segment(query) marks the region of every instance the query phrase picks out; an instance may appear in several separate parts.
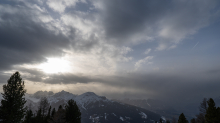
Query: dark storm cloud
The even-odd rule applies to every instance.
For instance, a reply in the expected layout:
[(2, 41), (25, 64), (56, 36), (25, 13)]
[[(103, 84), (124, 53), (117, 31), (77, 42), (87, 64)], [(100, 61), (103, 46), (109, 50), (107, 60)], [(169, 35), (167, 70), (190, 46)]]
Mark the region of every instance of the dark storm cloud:
[(147, 27), (153, 27), (155, 23), (154, 21), (155, 21), (159, 19), (166, 13), (168, 9), (166, 8), (170, 6), (170, 1), (167, 0), (163, 1), (156, 0), (152, 1), (144, 0), (137, 1), (131, 0), (119, 0), (121, 1), (116, 0), (112, 0), (110, 1), (104, 1), (104, 14), (103, 12), (104, 20), (104, 24), (106, 31), (107, 35), (110, 37), (125, 37), (131, 34), (142, 31)]
[(45, 73), (37, 69), (29, 69), (21, 67), (17, 67), (17, 69), (20, 73), (24, 81), (25, 80), (26, 80), (34, 82), (43, 82), (43, 78), (47, 77), (47, 75), (45, 75)]
[(71, 74), (65, 73), (67, 74), (54, 74), (49, 76), (49, 78), (44, 80), (45, 83), (54, 84), (69, 84), (84, 83), (88, 83), (96, 81), (100, 81), (101, 82), (100, 80), (94, 77), (88, 76), (79, 75)]
[[(190, 35), (194, 33), (199, 29), (208, 25), (210, 20), (218, 11), (214, 10), (218, 2), (214, 0), (208, 2), (204, 1), (192, 1), (188, 0), (184, 1), (178, 0), (163, 0), (165, 1), (157, 0), (152, 1), (146, 0), (135, 1), (133, 0), (110, 0), (108, 1), (101, 1), (102, 5), (103, 5), (101, 13), (103, 20), (103, 25), (105, 29), (106, 35), (109, 39), (115, 39), (114, 42), (118, 44), (122, 44), (127, 43), (132, 39), (132, 36), (138, 35), (139, 38), (143, 36), (147, 36), (151, 37), (155, 40), (161, 41), (165, 41), (164, 45), (168, 42), (175, 44), (182, 40), (185, 36)], [(141, 40), (153, 40), (151, 39), (143, 39)], [(161, 46), (160, 50), (164, 49)]]
[[(65, 27), (70, 29), (69, 33), (71, 33), (68, 38), (62, 34), (64, 33), (57, 31), (60, 29), (51, 30), (49, 22), (44, 22), (39, 20), (40, 16), (48, 18), (51, 17), (49, 13), (43, 11), (45, 8), (38, 9), (33, 6), (27, 6), (30, 5), (22, 2), (10, 1), (11, 2), (2, 1), (0, 16), (1, 20), (0, 31), (0, 40), (1, 38), (0, 47), (1, 52), (0, 55), (1, 59), (0, 70), (7, 70), (13, 65), (28, 63), (36, 63), (44, 61), (46, 56), (59, 56), (63, 54), (63, 49), (67, 48), (70, 44), (70, 39), (72, 40), (71, 44), (75, 51), (89, 51), (98, 47), (102, 47), (99, 43), (100, 38), (94, 36), (96, 32), (93, 34), (89, 34), (89, 39), (84, 39), (80, 37), (85, 35), (76, 36), (74, 27), (69, 26)], [(200, 7), (202, 6), (209, 8), (213, 2), (209, 2), (206, 7), (202, 2), (195, 7), (196, 2), (185, 2), (184, 5), (188, 7), (185, 11), (180, 11), (176, 6), (182, 2), (174, 2), (170, 0), (162, 1), (157, 0), (153, 1), (147, 1), (143, 0), (139, 1), (130, 0), (124, 1), (111, 0), (113, 1), (101, 1), (104, 9), (99, 12), (93, 10), (92, 13), (101, 14), (102, 20), (100, 20), (108, 38), (119, 38), (118, 42), (126, 42), (128, 38), (134, 34), (139, 33), (145, 30), (157, 30), (159, 28), (157, 24), (160, 25), (160, 21), (167, 17), (174, 18), (170, 23), (174, 23), (175, 29), (181, 29), (185, 31), (189, 31), (184, 27), (192, 27), (198, 19), (202, 20), (199, 15), (204, 11), (199, 11)], [(175, 15), (186, 12), (191, 12), (188, 19), (175, 19)], [(92, 20), (92, 22), (96, 20), (95, 16), (88, 16), (87, 18), (83, 18), (83, 16), (78, 16), (84, 19)], [(68, 12), (67, 16), (69, 14), (78, 15), (75, 12)], [(159, 32), (152, 31), (151, 34), (155, 35)], [(207, 12), (202, 14), (207, 15)]]
[(104, 82), (105, 80), (104, 78), (100, 77), (87, 76), (79, 74), (67, 73), (63, 73), (47, 74), (40, 70), (36, 69), (29, 69), (20, 67), (18, 68), (17, 68), (20, 72), (23, 78), (26, 80), (34, 82), (41, 82), (49, 84), (71, 84), (82, 83), (99, 82)]
[(33, 8), (33, 9), (24, 5), (23, 6), (9, 5), (5, 4), (7, 5), (1, 6), (0, 17), (0, 52), (0, 59), (1, 57), (0, 66), (0, 70), (6, 70), (11, 69), (12, 65), (38, 63), (46, 60), (45, 57), (52, 56), (60, 56), (64, 53), (63, 49), (67, 48), (70, 42), (68, 38), (64, 36), (61, 32), (55, 33), (56, 32), (51, 30), (47, 29), (47, 25), (39, 20), (38, 16), (48, 16), (44, 14), (46, 13), (41, 13)]

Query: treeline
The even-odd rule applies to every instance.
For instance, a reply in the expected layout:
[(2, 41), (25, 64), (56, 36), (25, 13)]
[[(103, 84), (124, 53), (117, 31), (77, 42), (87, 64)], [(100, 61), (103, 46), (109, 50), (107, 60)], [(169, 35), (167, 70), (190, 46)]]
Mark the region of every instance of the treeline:
[(168, 120), (164, 121), (161, 117), (159, 120), (160, 121), (155, 121), (155, 123), (172, 123)]
[(36, 112), (37, 113), (33, 113), (31, 109), (31, 106), (29, 106), (29, 108), (26, 112), (26, 114), (23, 123), (81, 123), (81, 113), (75, 101), (71, 99), (67, 103), (64, 107), (61, 104), (59, 107), (57, 111), (56, 110), (55, 108), (52, 109), (46, 97), (42, 98), (41, 98), (38, 109)]
[(61, 104), (56, 112), (56, 108), (51, 109), (51, 107), (46, 97), (42, 98), (41, 99), (39, 105), (38, 110), (34, 112), (32, 112), (31, 107), (32, 106), (26, 107), (25, 106), (26, 101), (24, 96), (25, 96), (26, 91), (24, 88), (24, 82), (20, 76), (19, 72), (15, 72), (10, 78), (7, 82), (7, 84), (3, 85), (3, 91), (2, 95), (3, 99), (1, 100), (0, 113), (0, 123), (81, 123), (81, 113), (79, 109), (74, 100), (69, 100), (66, 105), (65, 104), (62, 108)]
[[(194, 118), (190, 120), (190, 123), (220, 123), (220, 107), (216, 107), (215, 104), (214, 100), (211, 97), (208, 101), (205, 97), (201, 103), (200, 102), (199, 110), (199, 114)], [(172, 123), (189, 123), (189, 122), (186, 118), (184, 114), (182, 114), (184, 113), (180, 114), (178, 121), (175, 120), (175, 117), (172, 121)]]

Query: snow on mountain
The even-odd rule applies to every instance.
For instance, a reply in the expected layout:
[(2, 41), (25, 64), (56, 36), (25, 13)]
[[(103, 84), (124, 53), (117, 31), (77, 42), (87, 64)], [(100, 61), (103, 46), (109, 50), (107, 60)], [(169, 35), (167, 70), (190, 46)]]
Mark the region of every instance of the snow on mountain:
[(78, 96), (77, 95), (75, 99), (74, 99), (77, 103), (79, 105), (86, 110), (86, 106), (90, 104), (91, 103), (97, 102), (100, 101), (108, 102), (110, 100), (106, 99), (106, 97), (99, 96), (97, 95), (93, 92), (87, 92), (85, 93)]
[(0, 101), (3, 99), (2, 94), (0, 94)]
[[(53, 95), (47, 95), (47, 100), (48, 98), (49, 103), (55, 103), (61, 100), (64, 100), (66, 102), (71, 99), (75, 100), (77, 103), (78, 104), (82, 106), (85, 106), (91, 103), (93, 103), (99, 101), (109, 101), (109, 100), (105, 98), (107, 97), (101, 96), (96, 95), (94, 92), (87, 92), (80, 95), (75, 95), (71, 93), (67, 92), (63, 90), (63, 91), (56, 93)], [(32, 102), (37, 103), (39, 102), (41, 97), (45, 97), (45, 93), (43, 96), (43, 93), (40, 97), (38, 94), (36, 98), (36, 94), (27, 94), (26, 92), (25, 97), (26, 100), (31, 100)], [(0, 100), (3, 99), (1, 93), (0, 95)], [(103, 104), (102, 106), (104, 106)]]
[[(87, 92), (80, 95), (75, 95), (71, 93), (64, 91), (59, 92), (52, 95), (49, 95), (47, 91), (42, 91), (35, 94), (25, 94), (25, 97), (27, 101), (25, 105), (32, 109), (35, 113), (38, 109), (40, 98), (46, 96), (52, 108), (58, 108), (60, 104), (61, 105), (65, 105), (67, 101), (71, 99), (75, 100), (82, 114), (81, 118), (82, 116), (81, 122), (84, 123), (119, 123), (123, 122), (128, 123), (139, 123), (150, 122), (153, 120), (155, 121), (160, 119), (162, 117), (161, 116), (157, 114), (142, 108), (110, 100), (103, 96), (99, 96), (92, 92)], [(0, 98), (1, 100), (1, 96), (0, 94)]]
[(89, 117), (89, 119), (91, 119), (93, 123), (99, 123), (99, 116), (96, 115), (98, 114), (94, 114), (94, 115)]
[(166, 118), (163, 116), (160, 118), (165, 121), (166, 121)]
[(112, 114), (115, 116), (116, 116), (113, 112)]
[[(77, 105), (78, 105), (84, 109), (86, 110), (86, 106), (87, 106), (92, 103), (99, 102), (99, 101), (108, 102), (109, 100), (102, 96), (99, 96), (92, 92), (87, 92), (80, 95), (75, 95), (71, 93), (67, 92), (63, 90), (63, 91), (56, 93), (53, 95), (47, 95), (48, 102), (53, 105), (54, 104), (66, 103), (68, 100), (72, 99), (76, 101)], [(29, 100), (29, 102), (35, 103), (37, 104), (40, 100), (41, 97), (45, 97), (45, 95), (39, 96), (38, 94), (36, 98), (36, 94), (25, 94), (26, 101), (27, 100)], [(0, 98), (1, 100), (1, 96)], [(103, 104), (102, 106), (104, 106)]]
[(49, 103), (55, 103), (61, 100), (64, 100), (66, 102), (71, 99), (73, 99), (74, 100), (76, 96), (76, 95), (73, 94), (65, 91), (63, 89), (62, 91), (55, 94), (49, 97), (48, 98)]
[(28, 99), (36, 103), (39, 102), (40, 99), (38, 98), (33, 97), (33, 95), (31, 94), (25, 94), (25, 99), (28, 100)]
[(51, 91), (39, 91), (35, 92), (32, 96), (38, 99), (40, 99), (42, 97), (48, 97), (53, 95), (55, 94)]
[(147, 115), (143, 112), (138, 113), (143, 117), (141, 118), (147, 119)]
[(120, 116), (120, 120), (124, 121), (124, 118)]
[(139, 107), (141, 107), (147, 110), (149, 110), (156, 113), (160, 114), (160, 115), (165, 117), (169, 119), (173, 119), (171, 118), (175, 117), (179, 115), (179, 112), (173, 107), (169, 104), (161, 100), (151, 99), (132, 99), (124, 98), (126, 99), (114, 100), (115, 101), (127, 104), (133, 105)]

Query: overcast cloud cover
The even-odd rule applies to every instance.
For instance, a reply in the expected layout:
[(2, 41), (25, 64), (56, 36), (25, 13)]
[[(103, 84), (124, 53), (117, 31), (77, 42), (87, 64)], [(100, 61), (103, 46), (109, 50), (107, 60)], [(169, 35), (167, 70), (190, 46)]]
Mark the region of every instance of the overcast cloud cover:
[(20, 72), (24, 81), (26, 82), (26, 88), (28, 93), (33, 93), (38, 90), (58, 91), (65, 90), (76, 94), (80, 94), (89, 91), (112, 98), (130, 97), (131, 98), (156, 98), (178, 100), (180, 96), (185, 98), (194, 98), (199, 99), (203, 97), (216, 97), (220, 96), (220, 40), (220, 2), (217, 0), (126, 0), (37, 0), (33, 1), (27, 0), (0, 0), (0, 80), (1, 85), (5, 84), (10, 76), (16, 71)]

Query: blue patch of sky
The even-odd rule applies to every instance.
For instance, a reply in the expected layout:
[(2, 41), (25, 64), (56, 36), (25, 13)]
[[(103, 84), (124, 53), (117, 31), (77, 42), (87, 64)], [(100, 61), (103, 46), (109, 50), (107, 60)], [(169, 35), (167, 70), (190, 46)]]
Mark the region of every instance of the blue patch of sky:
[[(220, 65), (218, 65), (220, 61), (220, 34), (219, 36), (220, 28), (220, 21), (213, 23), (207, 27), (200, 29), (196, 34), (189, 36), (186, 38), (174, 49), (159, 51), (154, 51), (157, 46), (157, 41), (149, 42), (142, 43), (131, 47), (134, 51), (127, 54), (128, 56), (132, 56), (133, 58), (132, 62), (133, 64), (139, 60), (144, 58), (147, 56), (154, 56), (153, 61), (152, 67), (158, 67), (161, 69), (168, 69), (173, 68), (178, 70), (183, 69), (198, 69), (202, 68), (209, 69), (217, 67), (220, 67)], [(149, 48), (151, 48), (151, 51), (148, 55), (144, 54), (145, 50)], [(143, 65), (142, 69), (149, 68), (149, 65)]]
[[(181, 44), (179, 44), (177, 48), (170, 50), (166, 50), (158, 53), (154, 59), (154, 63), (158, 65), (160, 67), (175, 67), (178, 69), (183, 69), (188, 67), (189, 69), (198, 68), (200, 68), (198, 67), (210, 69), (214, 67), (219, 67), (220, 57), (220, 47), (219, 49), (220, 43), (220, 34), (219, 36), (220, 28), (220, 22), (215, 22), (217, 23), (212, 24), (209, 26), (200, 30), (195, 34), (189, 37), (191, 37), (192, 38), (187, 38), (183, 40)], [(197, 46), (194, 45), (198, 44), (197, 45)]]
[(20, 1), (16, 1), (6, 0), (1, 0), (0, 3), (2, 5), (9, 5), (16, 6), (20, 5), (23, 6), (24, 4), (24, 3)]
[[(148, 42), (147, 40), (146, 42), (135, 45), (131, 47), (133, 50), (133, 51), (128, 53), (128, 54), (126, 55), (131, 56), (135, 59), (141, 59), (146, 57), (147, 56), (155, 55), (154, 52), (154, 51), (157, 46), (158, 45), (156, 41)], [(143, 53), (148, 49), (151, 49), (150, 53), (148, 54)]]

